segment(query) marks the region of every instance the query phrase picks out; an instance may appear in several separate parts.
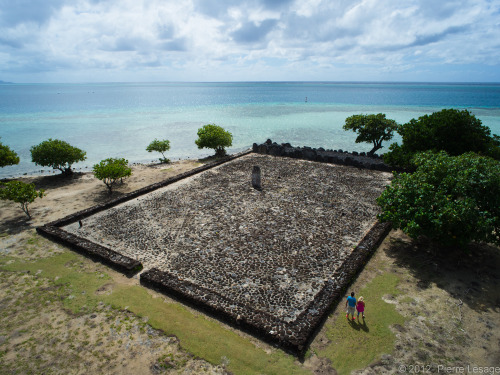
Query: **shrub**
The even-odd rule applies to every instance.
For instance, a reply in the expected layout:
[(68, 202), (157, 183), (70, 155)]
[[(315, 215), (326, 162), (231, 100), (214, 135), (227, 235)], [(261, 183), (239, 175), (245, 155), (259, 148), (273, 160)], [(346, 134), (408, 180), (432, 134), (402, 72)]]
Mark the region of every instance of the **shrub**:
[(418, 152), (430, 150), (435, 151), (443, 150), (453, 157), (468, 152), (474, 152), (500, 159), (500, 139), (496, 136), (491, 136), (490, 128), (482, 125), (481, 121), (467, 110), (445, 109), (444, 110), (420, 117), (398, 127), (398, 132), (402, 138), (402, 145), (392, 144), (389, 152), (384, 155), (384, 161), (394, 166), (409, 167), (413, 156)]
[(355, 141), (356, 143), (360, 143), (364, 142), (369, 143), (373, 143), (373, 149), (367, 154), (372, 155), (378, 150), (382, 148), (382, 142), (389, 140), (393, 137), (393, 133), (397, 128), (397, 124), (395, 120), (387, 119), (385, 114), (379, 113), (380, 114), (358, 115), (354, 115), (346, 118), (343, 128), (345, 130), (351, 130), (357, 133), (358, 135)]
[(33, 162), (38, 165), (51, 167), (60, 171), (65, 174), (72, 174), (71, 166), (75, 163), (86, 159), (86, 153), (78, 148), (72, 146), (65, 141), (49, 139), (35, 146), (32, 146), (30, 150), (31, 152)]
[(127, 177), (131, 175), (131, 168), (128, 167), (128, 160), (121, 158), (108, 158), (93, 166), (93, 170), (94, 176), (98, 179), (103, 181), (107, 187), (111, 195), (112, 189), (115, 183), (122, 178)]
[(382, 209), (379, 220), (392, 222), (394, 228), (400, 228), (413, 239), (423, 235), (444, 245), (463, 247), (471, 241), (486, 241), (500, 245), (500, 162), (488, 157), (479, 156), (473, 152), (454, 157), (448, 156), (445, 152), (433, 153), (429, 151), (415, 156), (413, 162), (416, 166), (416, 170), (413, 174), (403, 173), (398, 175), (377, 200)]
[(35, 198), (41, 198), (45, 195), (43, 190), (37, 191), (34, 184), (30, 184), (19, 181), (12, 181), (4, 183), (0, 183), (0, 199), (4, 200), (8, 200), (12, 201), (16, 203), (20, 203), (22, 210), (25, 212), (29, 219), (31, 219), (31, 215), (29, 211), (29, 204), (34, 202)]
[(6, 166), (18, 164), (20, 160), (17, 154), (17, 153), (12, 150), (6, 145), (3, 145), (0, 141), (0, 167), (4, 167)]
[(214, 124), (207, 124), (198, 130), (197, 134), (198, 138), (195, 142), (199, 149), (206, 148), (210, 148), (215, 150), (216, 156), (225, 156), (226, 152), (225, 147), (230, 147), (232, 144), (233, 137), (231, 133), (225, 130), (221, 127)]
[(149, 152), (153, 152), (154, 151), (159, 152), (162, 154), (163, 158), (159, 158), (160, 162), (164, 163), (168, 163), (171, 161), (165, 157), (164, 152), (168, 151), (170, 148), (170, 141), (168, 140), (161, 140), (155, 139), (147, 146), (146, 150)]

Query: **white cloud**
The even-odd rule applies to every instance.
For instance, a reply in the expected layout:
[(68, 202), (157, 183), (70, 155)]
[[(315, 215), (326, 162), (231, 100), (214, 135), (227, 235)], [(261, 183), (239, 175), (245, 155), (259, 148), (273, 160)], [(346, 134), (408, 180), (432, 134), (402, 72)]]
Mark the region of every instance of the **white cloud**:
[[(114, 80), (247, 80), (249, 75), (254, 79), (318, 79), (331, 80), (354, 79), (391, 80), (395, 71), (399, 80), (426, 80), (426, 74), (430, 77), (442, 77), (443, 65), (452, 65), (456, 71), (475, 64), (479, 73), (482, 66), (498, 65), (500, 54), (500, 0), (445, 0), (438, 2), (431, 0), (251, 0), (243, 1), (187, 0), (183, 1), (137, 0), (47, 0), (42, 8), (36, 0), (19, 0), (15, 6), (7, 7), (7, 0), (0, 0), (0, 71), (3, 75), (0, 79), (14, 81), (41, 80), (70, 81), (76, 77), (81, 80), (106, 80), (108, 76)], [(476, 80), (500, 80), (500, 73), (493, 77), (477, 76)]]

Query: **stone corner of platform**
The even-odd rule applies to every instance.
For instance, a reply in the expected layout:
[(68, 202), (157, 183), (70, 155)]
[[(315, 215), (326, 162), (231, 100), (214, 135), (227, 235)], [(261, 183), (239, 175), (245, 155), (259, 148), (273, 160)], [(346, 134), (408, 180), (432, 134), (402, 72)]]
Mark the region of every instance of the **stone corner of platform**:
[(106, 264), (120, 272), (129, 275), (139, 272), (143, 269), (142, 263), (137, 260), (118, 253), (110, 249), (74, 235), (52, 225), (44, 225), (36, 228), (37, 233), (43, 236), (67, 246), (68, 246), (82, 254)]

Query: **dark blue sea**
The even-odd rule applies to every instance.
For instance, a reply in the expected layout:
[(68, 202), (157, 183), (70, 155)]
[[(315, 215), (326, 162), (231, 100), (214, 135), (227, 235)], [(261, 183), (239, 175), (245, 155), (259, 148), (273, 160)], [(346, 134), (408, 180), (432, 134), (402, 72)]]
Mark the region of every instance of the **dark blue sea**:
[(212, 150), (198, 150), (195, 144), (197, 129), (207, 123), (216, 123), (232, 133), (235, 138), (229, 152), (239, 152), (269, 138), (278, 142), (289, 142), (294, 145), (361, 151), (370, 150), (370, 144), (355, 144), (355, 133), (342, 131), (345, 118), (354, 114), (382, 112), (399, 123), (446, 108), (468, 109), (496, 134), (500, 134), (500, 84), (367, 83), (299, 82), (246, 82), (240, 83), (113, 83), (91, 84), (0, 84), (0, 141), (15, 150), (21, 158), (21, 164), (0, 169), (0, 178), (39, 173), (42, 168), (31, 162), (30, 147), (50, 138), (62, 139), (86, 151), (88, 159), (74, 166), (76, 170), (88, 170), (97, 162), (108, 157), (123, 157), (132, 162), (150, 163), (160, 156), (146, 151), (147, 145), (155, 138), (171, 140), (171, 150), (166, 154), (171, 160), (209, 156)]

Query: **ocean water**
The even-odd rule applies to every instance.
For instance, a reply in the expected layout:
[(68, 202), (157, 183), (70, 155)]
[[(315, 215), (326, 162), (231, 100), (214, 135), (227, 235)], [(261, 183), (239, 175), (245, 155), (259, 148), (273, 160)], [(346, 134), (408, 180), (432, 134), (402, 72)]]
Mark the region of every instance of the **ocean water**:
[(157, 160), (160, 154), (146, 152), (146, 147), (155, 138), (171, 140), (171, 150), (165, 155), (171, 160), (209, 156), (213, 152), (207, 149), (199, 150), (195, 144), (197, 129), (207, 123), (216, 123), (233, 133), (233, 145), (228, 151), (232, 153), (247, 149), (255, 142), (260, 143), (269, 138), (280, 143), (289, 141), (292, 145), (363, 151), (371, 150), (370, 144), (355, 144), (355, 133), (342, 131), (345, 118), (354, 114), (382, 112), (399, 123), (446, 108), (468, 109), (496, 134), (500, 134), (500, 84), (362, 83), (301, 82), (250, 82), (246, 83), (113, 83), (89, 84), (0, 84), (0, 132), (1, 142), (8, 145), (22, 158), (19, 165), (0, 168), (0, 178), (18, 176), (24, 174), (49, 173), (49, 168), (37, 166), (31, 162), (30, 147), (50, 138), (62, 139), (86, 151), (88, 160), (74, 165), (74, 170), (90, 170), (94, 164), (107, 157), (123, 157), (132, 162), (148, 163)]

